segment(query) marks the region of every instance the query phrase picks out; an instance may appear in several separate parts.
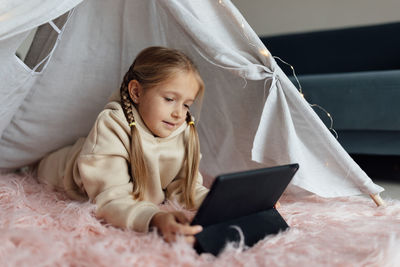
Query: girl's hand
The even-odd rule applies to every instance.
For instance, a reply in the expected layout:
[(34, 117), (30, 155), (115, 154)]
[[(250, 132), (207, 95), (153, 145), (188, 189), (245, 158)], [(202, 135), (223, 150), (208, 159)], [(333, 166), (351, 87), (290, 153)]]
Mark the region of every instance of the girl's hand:
[(156, 227), (163, 237), (165, 241), (169, 242), (174, 242), (176, 239), (176, 235), (179, 234), (184, 236), (186, 242), (193, 245), (195, 241), (194, 235), (202, 231), (202, 227), (200, 225), (192, 226), (189, 225), (189, 221), (186, 217), (182, 212), (175, 211), (173, 212), (161, 212), (154, 215), (150, 223), (150, 226)]

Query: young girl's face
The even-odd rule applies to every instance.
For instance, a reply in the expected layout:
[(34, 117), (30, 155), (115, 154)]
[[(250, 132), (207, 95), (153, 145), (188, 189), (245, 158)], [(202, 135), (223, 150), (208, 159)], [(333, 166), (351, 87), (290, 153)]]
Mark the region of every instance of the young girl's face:
[(158, 86), (152, 88), (144, 89), (139, 85), (138, 88), (138, 93), (136, 101), (138, 111), (142, 119), (148, 128), (155, 136), (164, 138), (169, 136), (172, 132), (181, 126), (185, 122), (187, 113), (190, 107), (193, 103), (199, 91), (199, 85), (193, 73), (189, 72), (179, 72)]

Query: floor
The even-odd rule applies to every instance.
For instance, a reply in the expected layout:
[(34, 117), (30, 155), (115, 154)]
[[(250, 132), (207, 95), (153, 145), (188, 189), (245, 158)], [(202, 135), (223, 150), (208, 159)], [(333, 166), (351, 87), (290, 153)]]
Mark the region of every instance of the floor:
[(400, 200), (400, 183), (398, 183), (391, 181), (377, 180), (373, 180), (375, 183), (385, 188), (385, 191), (380, 194), (382, 198), (387, 198), (396, 199)]
[(400, 199), (400, 156), (387, 156), (365, 155), (351, 155), (353, 158), (359, 165), (371, 178), (375, 183), (385, 188), (385, 191), (380, 194), (384, 198)]

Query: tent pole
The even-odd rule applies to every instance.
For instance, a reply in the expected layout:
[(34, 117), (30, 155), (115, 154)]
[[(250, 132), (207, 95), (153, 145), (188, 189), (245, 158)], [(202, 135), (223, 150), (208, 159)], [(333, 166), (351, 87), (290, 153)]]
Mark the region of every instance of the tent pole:
[(379, 194), (370, 194), (370, 196), (375, 203), (378, 207), (380, 206), (384, 206), (386, 205), (384, 201), (380, 196)]

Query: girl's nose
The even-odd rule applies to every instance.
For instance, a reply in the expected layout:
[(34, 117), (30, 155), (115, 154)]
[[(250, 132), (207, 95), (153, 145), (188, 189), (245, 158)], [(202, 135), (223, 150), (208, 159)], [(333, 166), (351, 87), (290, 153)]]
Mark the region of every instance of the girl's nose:
[(180, 107), (180, 105), (177, 105), (174, 109), (172, 113), (172, 116), (176, 118), (180, 118), (183, 114), (183, 107)]

